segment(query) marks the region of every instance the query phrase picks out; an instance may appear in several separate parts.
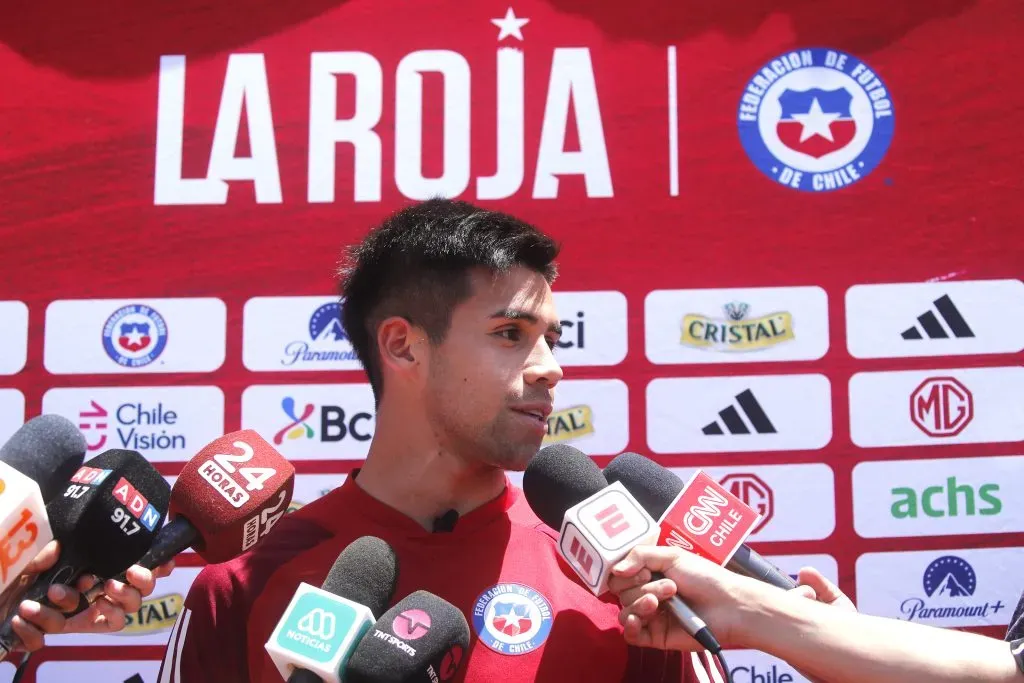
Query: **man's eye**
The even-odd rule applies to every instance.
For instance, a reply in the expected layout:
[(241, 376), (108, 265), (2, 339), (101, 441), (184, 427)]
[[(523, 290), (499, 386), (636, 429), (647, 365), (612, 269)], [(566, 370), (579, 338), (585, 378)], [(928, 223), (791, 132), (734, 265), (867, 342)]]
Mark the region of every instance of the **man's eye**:
[(521, 331), (516, 328), (509, 328), (498, 331), (497, 334), (503, 336), (508, 340), (514, 342), (518, 342), (521, 338)]

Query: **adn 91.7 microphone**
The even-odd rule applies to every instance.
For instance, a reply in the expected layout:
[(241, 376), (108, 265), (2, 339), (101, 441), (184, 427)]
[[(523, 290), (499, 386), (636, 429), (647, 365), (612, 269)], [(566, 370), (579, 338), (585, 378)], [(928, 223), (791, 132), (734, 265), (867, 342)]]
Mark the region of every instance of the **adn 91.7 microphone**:
[[(559, 553), (596, 596), (607, 592), (612, 566), (624, 558), (636, 545), (656, 543), (659, 535), (658, 525), (620, 482), (609, 484), (595, 463), (581, 451), (566, 444), (556, 444), (540, 450), (527, 467), (523, 479), (523, 489), (528, 502), (539, 518), (554, 529), (559, 529)], [(676, 595), (665, 602), (674, 616), (687, 632), (703, 646), (716, 655), (720, 653), (721, 647), (703, 620)]]
[[(148, 549), (166, 514), (170, 486), (145, 458), (135, 451), (112, 449), (94, 457), (72, 475), (63, 494), (57, 497), (45, 507), (54, 538), (60, 543), (60, 554), (54, 566), (39, 575), (20, 598), (33, 600), (52, 607), (45, 594), (51, 584), (70, 585), (83, 574), (89, 573), (105, 579), (124, 571), (140, 558)], [(10, 615), (0, 627), (0, 659), (4, 659), (19, 641), (12, 628)]]
[(65, 418), (54, 415), (42, 415), (30, 420), (16, 431), (0, 450), (0, 590), (4, 590), (18, 580), (25, 568), (54, 536), (44, 509), (46, 502), (58, 492), (83, 461), (86, 445), (84, 438), (78, 429)]
[[(150, 549), (136, 564), (148, 569), (156, 568), (191, 546), (205, 562), (212, 564), (225, 562), (247, 551), (264, 538), (287, 510), (293, 496), (295, 468), (254, 430), (241, 430), (221, 436), (207, 445), (185, 464), (170, 492), (169, 521), (157, 534)], [(90, 603), (103, 594), (103, 584), (98, 584), (85, 594)], [(127, 578), (122, 574), (115, 579), (124, 582)]]
[(346, 683), (436, 683), (450, 681), (459, 668), (468, 647), (470, 636), (469, 626), (462, 612), (452, 604), (429, 592), (420, 590), (404, 598), (379, 618), (373, 628), (362, 639), (351, 656), (343, 678)]
[(604, 473), (608, 480), (622, 483), (651, 516), (659, 520), (662, 528), (661, 545), (673, 545), (697, 553), (738, 573), (787, 590), (797, 587), (792, 579), (742, 542), (756, 523), (759, 516), (727, 490), (699, 471), (687, 486), (672, 472), (644, 456), (627, 452), (616, 457), (606, 466)]
[(398, 561), (393, 549), (381, 539), (369, 535), (355, 540), (342, 551), (329, 572), (321, 588), (302, 582), (264, 647), (283, 678), (290, 683), (340, 683), (342, 674), (354, 649), (376, 620), (374, 615), (383, 613), (394, 592), (398, 576)]

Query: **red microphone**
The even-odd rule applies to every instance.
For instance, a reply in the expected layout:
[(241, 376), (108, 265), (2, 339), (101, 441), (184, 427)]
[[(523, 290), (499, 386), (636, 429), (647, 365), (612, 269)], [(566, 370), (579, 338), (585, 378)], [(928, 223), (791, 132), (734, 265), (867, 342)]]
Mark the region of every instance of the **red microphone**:
[[(185, 465), (171, 490), (168, 515), (169, 521), (157, 534), (150, 549), (136, 564), (149, 569), (160, 566), (190, 546), (208, 563), (219, 563), (232, 559), (255, 546), (287, 511), (293, 494), (295, 474), (294, 466), (253, 430), (241, 430), (220, 437), (206, 446)], [(85, 594), (90, 603), (103, 594), (102, 583)], [(116, 579), (124, 582), (123, 574)]]

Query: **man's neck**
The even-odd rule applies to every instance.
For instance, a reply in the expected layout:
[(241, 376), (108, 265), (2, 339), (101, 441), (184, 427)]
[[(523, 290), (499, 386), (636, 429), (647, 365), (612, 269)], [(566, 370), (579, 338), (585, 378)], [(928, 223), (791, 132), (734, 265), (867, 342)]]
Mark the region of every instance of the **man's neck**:
[(432, 530), (434, 520), (452, 509), (463, 515), (496, 498), (504, 489), (506, 480), (503, 470), (477, 463), (450, 452), (438, 443), (429, 429), (417, 429), (416, 421), (390, 419), (385, 415), (394, 411), (378, 411), (374, 436), (367, 459), (357, 475), (356, 484), (370, 496), (413, 519), (427, 530)]

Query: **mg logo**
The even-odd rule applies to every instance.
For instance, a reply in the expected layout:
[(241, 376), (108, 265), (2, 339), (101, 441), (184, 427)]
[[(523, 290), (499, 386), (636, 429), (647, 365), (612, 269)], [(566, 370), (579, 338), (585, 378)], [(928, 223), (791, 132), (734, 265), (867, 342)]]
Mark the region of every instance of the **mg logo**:
[(914, 424), (926, 434), (937, 437), (951, 437), (960, 434), (973, 418), (973, 395), (963, 384), (953, 377), (936, 377), (927, 379), (915, 389), (910, 398), (910, 415)]
[(751, 534), (756, 533), (763, 528), (773, 515), (774, 508), (773, 491), (764, 481), (754, 474), (750, 473), (733, 473), (725, 476), (719, 483), (737, 498), (761, 515), (761, 521), (752, 529)]
[(330, 640), (335, 635), (336, 625), (335, 615), (320, 608), (315, 608), (299, 620), (298, 627), (299, 631), (303, 632), (323, 640)]

